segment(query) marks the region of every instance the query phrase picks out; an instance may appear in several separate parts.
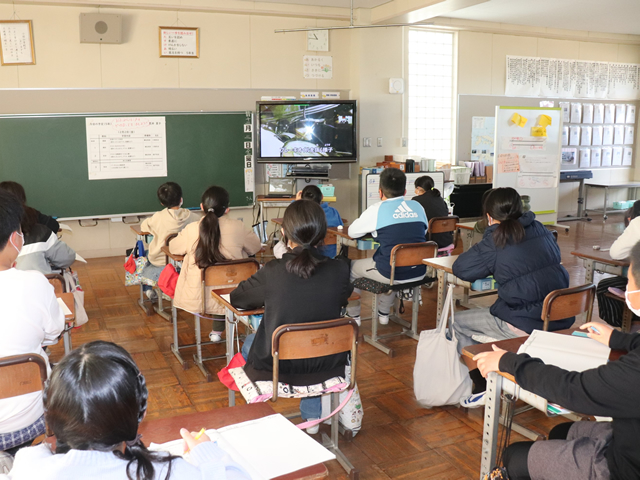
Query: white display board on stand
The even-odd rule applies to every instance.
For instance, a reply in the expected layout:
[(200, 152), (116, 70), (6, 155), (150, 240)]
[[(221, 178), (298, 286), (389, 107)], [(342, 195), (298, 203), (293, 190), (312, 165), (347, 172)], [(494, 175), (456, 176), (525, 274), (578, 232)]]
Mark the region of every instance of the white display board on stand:
[(496, 110), (495, 147), (493, 188), (511, 187), (516, 189), (521, 195), (529, 195), (531, 208), (540, 222), (547, 224), (556, 224), (557, 218), (559, 189), (558, 191), (562, 146), (562, 133), (563, 121), (561, 108), (525, 107), (497, 106)]

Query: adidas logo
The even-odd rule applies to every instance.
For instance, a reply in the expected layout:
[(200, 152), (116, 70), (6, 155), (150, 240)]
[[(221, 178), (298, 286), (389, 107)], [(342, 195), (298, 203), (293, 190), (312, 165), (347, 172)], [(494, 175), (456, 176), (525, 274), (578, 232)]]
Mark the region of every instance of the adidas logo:
[(417, 218), (418, 214), (413, 211), (406, 203), (404, 200), (396, 209), (392, 217), (396, 219), (407, 218)]

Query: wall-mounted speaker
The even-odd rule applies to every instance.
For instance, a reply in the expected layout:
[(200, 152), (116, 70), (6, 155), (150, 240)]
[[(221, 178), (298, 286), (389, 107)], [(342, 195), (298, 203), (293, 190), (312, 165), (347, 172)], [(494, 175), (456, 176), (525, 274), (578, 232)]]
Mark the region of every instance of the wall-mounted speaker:
[(122, 43), (122, 15), (94, 13), (80, 13), (80, 43), (99, 43), (118, 44)]

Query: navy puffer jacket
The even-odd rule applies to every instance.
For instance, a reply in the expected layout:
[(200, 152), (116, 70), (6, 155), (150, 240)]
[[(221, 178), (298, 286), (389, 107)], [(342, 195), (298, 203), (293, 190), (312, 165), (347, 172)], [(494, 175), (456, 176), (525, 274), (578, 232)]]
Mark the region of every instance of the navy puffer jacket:
[[(498, 299), (490, 308), (491, 314), (528, 333), (544, 327), (541, 317), (543, 303), (547, 294), (554, 290), (569, 287), (569, 274), (561, 264), (560, 250), (551, 232), (536, 220), (534, 212), (525, 212), (519, 220), (525, 230), (525, 238), (519, 244), (508, 244), (500, 250), (493, 241), (493, 233), (498, 225), (489, 226), (485, 231), (482, 241), (472, 247), (466, 252), (460, 255), (453, 265), (453, 274), (463, 280), (472, 282), (493, 275), (498, 284)], [(573, 317), (565, 320), (550, 322), (549, 330), (557, 330), (570, 328), (574, 321)]]

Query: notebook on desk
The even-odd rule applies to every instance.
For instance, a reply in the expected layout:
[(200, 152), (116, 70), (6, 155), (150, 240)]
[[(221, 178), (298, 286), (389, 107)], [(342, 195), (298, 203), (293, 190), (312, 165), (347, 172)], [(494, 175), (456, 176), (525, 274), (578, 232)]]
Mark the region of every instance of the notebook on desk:
[[(207, 430), (206, 434), (231, 456), (233, 460), (244, 468), (253, 480), (268, 480), (274, 478), (334, 459), (335, 455), (318, 443), (280, 414), (275, 414), (258, 419), (232, 425), (216, 430)], [(182, 439), (162, 444), (151, 444), (149, 450), (166, 451), (179, 456), (183, 455), (184, 443)], [(188, 453), (184, 458), (188, 461)]]

